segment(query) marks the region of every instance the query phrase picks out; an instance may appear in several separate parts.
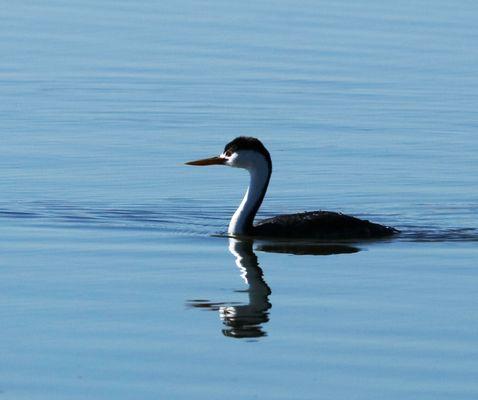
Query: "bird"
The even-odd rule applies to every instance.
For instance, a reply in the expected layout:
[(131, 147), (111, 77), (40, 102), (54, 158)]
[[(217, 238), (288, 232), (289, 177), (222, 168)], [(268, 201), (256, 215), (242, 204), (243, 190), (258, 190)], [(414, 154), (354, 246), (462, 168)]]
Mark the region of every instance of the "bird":
[(254, 224), (255, 217), (264, 199), (272, 175), (272, 160), (269, 152), (259, 139), (252, 137), (240, 136), (228, 143), (221, 154), (213, 157), (186, 162), (185, 165), (198, 166), (221, 165), (248, 170), (250, 177), (250, 182), (242, 201), (230, 220), (227, 233), (231, 236), (242, 237), (293, 239), (340, 240), (361, 239), (373, 239), (384, 238), (400, 233), (397, 229), (372, 222), (338, 212), (328, 211), (311, 211), (292, 214), (285, 214), (262, 220)]

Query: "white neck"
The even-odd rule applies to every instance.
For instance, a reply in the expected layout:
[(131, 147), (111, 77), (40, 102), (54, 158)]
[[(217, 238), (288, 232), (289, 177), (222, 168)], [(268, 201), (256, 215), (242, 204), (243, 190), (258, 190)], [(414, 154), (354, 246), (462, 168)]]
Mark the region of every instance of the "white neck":
[(250, 172), (250, 184), (241, 203), (231, 219), (228, 229), (228, 233), (231, 235), (244, 235), (250, 233), (255, 215), (261, 204), (268, 186), (271, 173), (270, 167), (266, 160), (261, 157), (246, 169)]

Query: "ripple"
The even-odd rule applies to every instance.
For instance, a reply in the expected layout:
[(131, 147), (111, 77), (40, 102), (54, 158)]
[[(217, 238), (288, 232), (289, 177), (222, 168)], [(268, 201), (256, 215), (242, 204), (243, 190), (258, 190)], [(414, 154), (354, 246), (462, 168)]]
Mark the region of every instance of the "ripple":
[(400, 235), (400, 239), (405, 241), (420, 242), (473, 242), (478, 241), (478, 229), (472, 228), (444, 228), (434, 227), (410, 226), (402, 230)]
[(99, 229), (152, 230), (172, 234), (182, 234), (205, 235), (219, 230), (224, 226), (223, 222), (229, 217), (216, 211), (197, 208), (184, 208), (174, 204), (140, 205), (116, 205), (78, 204), (51, 202), (35, 202), (31, 203), (15, 204), (15, 208), (5, 205), (0, 208), (0, 219), (10, 220), (19, 223), (40, 226)]
[[(187, 201), (168, 200), (159, 202), (155, 204), (102, 204), (90, 203), (84, 204), (66, 203), (59, 201), (48, 201), (24, 203), (4, 204), (0, 206), (0, 219), (8, 220), (23, 224), (29, 224), (37, 226), (100, 229), (147, 230), (173, 235), (186, 235), (201, 236), (219, 234), (225, 231), (230, 217), (234, 210), (230, 207), (219, 206), (213, 207), (202, 207)], [(433, 213), (429, 215), (421, 215), (417, 223), (410, 223), (410, 217), (401, 217), (399, 213), (394, 213), (393, 218), (401, 232), (394, 240), (414, 242), (473, 242), (478, 241), (478, 229), (471, 227), (464, 227), (442, 226), (434, 224)], [(261, 212), (259, 219), (274, 216), (274, 211)], [(381, 221), (384, 217), (376, 214), (373, 218)]]

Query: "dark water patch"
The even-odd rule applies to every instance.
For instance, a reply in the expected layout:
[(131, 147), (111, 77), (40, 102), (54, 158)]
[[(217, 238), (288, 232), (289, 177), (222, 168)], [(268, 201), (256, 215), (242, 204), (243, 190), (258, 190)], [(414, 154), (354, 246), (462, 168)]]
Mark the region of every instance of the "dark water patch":
[(357, 247), (339, 244), (311, 244), (289, 243), (270, 243), (258, 245), (256, 249), (259, 251), (274, 253), (281, 253), (297, 255), (323, 255), (346, 254), (358, 253), (361, 250)]
[(28, 219), (39, 218), (40, 216), (41, 215), (31, 212), (11, 211), (0, 210), (0, 218), (15, 218)]

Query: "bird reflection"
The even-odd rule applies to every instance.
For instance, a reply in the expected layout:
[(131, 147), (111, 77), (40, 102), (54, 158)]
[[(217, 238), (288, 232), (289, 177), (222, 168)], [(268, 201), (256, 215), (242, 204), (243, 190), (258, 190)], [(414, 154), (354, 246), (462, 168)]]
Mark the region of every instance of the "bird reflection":
[(220, 317), (227, 328), (222, 331), (225, 336), (240, 338), (253, 337), (259, 337), (267, 335), (262, 328), (262, 324), (269, 321), (269, 314), (268, 310), (272, 307), (269, 298), (271, 290), (263, 278), (263, 271), (259, 266), (258, 259), (253, 250), (253, 241), (241, 241), (229, 238), (229, 251), (234, 255), (236, 264), (241, 272), (241, 276), (246, 284), (249, 286), (248, 292), (249, 300), (248, 304), (240, 305), (220, 306), (219, 311)]
[[(196, 308), (203, 308), (218, 312), (225, 327), (221, 331), (226, 337), (241, 338), (256, 338), (268, 335), (262, 326), (269, 321), (269, 311), (272, 306), (268, 299), (272, 291), (264, 279), (263, 272), (259, 265), (258, 259), (253, 249), (253, 240), (241, 240), (234, 238), (229, 238), (229, 250), (235, 258), (235, 262), (240, 271), (241, 276), (247, 285), (248, 304), (225, 302), (211, 302), (207, 300), (191, 300), (186, 303), (190, 306)], [(358, 248), (343, 244), (333, 245), (298, 243), (293, 244), (289, 243), (260, 243), (257, 250), (268, 252), (301, 255), (324, 255), (359, 252)]]
[(253, 250), (253, 241), (247, 240), (241, 240), (229, 238), (229, 250), (235, 258), (235, 262), (240, 271), (242, 278), (248, 286), (247, 292), (249, 297), (247, 304), (229, 303), (215, 303), (202, 300), (196, 300), (188, 302), (190, 306), (198, 308), (205, 308), (218, 311), (221, 319), (225, 327), (221, 332), (226, 336), (236, 338), (255, 338), (265, 336), (266, 332), (262, 329), (262, 324), (268, 322), (271, 305), (269, 301), (269, 297), (271, 290), (263, 278), (263, 271), (259, 266), (258, 259)]

